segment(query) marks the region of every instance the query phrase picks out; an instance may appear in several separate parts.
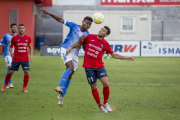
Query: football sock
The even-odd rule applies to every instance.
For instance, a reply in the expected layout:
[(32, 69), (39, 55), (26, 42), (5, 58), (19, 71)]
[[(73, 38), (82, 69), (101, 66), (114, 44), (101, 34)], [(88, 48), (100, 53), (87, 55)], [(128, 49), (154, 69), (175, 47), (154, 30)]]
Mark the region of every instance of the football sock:
[(29, 80), (29, 75), (24, 75), (24, 81), (23, 88), (26, 88)]
[[(7, 72), (5, 76), (5, 79), (6, 81), (6, 77), (9, 71), (9, 69), (7, 69)], [(10, 78), (9, 83), (10, 85), (12, 83)], [(5, 80), (4, 83), (5, 85)]]
[(99, 93), (98, 92), (97, 88), (95, 89), (90, 89), (92, 90), (92, 94), (95, 100), (99, 107), (99, 109), (102, 105), (100, 101)]
[(66, 69), (66, 70), (63, 74), (60, 80), (59, 85), (60, 86), (64, 87), (65, 84), (69, 76), (72, 72), (70, 69)]
[(62, 94), (64, 95), (60, 94), (61, 98), (62, 96), (63, 98), (66, 93), (68, 89), (68, 87), (70, 83), (71, 79), (67, 79), (63, 89), (62, 90), (64, 94)]
[(5, 83), (7, 85), (8, 85), (10, 78), (11, 80), (12, 75), (7, 74), (6, 76)]
[(105, 105), (108, 101), (109, 95), (110, 93), (109, 86), (107, 87), (103, 87), (103, 91), (104, 99), (104, 103)]

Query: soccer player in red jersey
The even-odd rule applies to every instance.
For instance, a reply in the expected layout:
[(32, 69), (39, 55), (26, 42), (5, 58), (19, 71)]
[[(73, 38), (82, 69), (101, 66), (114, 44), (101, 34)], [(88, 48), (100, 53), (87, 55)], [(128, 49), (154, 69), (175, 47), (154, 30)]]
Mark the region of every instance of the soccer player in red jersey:
[[(6, 77), (5, 83), (1, 89), (1, 91), (4, 91), (6, 88), (10, 79), (11, 79), (12, 74), (16, 71), (18, 71), (19, 67), (19, 65), (21, 65), (23, 70), (24, 70), (24, 79), (23, 90), (21, 91), (25, 92), (29, 92), (26, 89), (29, 79), (29, 70), (30, 70), (28, 54), (28, 49), (27, 49), (29, 46), (30, 54), (30, 60), (32, 63), (32, 54), (31, 39), (30, 37), (24, 34), (25, 30), (25, 28), (24, 24), (21, 24), (18, 26), (19, 34), (13, 37), (11, 41), (11, 45), (10, 45), (9, 49), (11, 56), (13, 59), (11, 64), (10, 67), (9, 71)], [(14, 54), (12, 51), (13, 45), (14, 47)]]
[[(104, 26), (99, 32), (98, 35), (93, 34), (89, 34), (85, 39), (85, 37), (81, 39), (81, 43), (84, 49), (85, 49), (85, 53), (83, 67), (85, 68), (86, 76), (87, 74), (87, 79), (91, 87), (92, 94), (101, 111), (105, 113), (112, 111), (112, 110), (109, 104), (108, 105), (108, 100), (110, 92), (108, 80), (108, 76), (106, 71), (104, 67), (104, 63), (102, 61), (102, 57), (105, 51), (107, 53), (105, 54), (110, 54), (113, 58), (131, 61), (135, 61), (133, 57), (128, 57), (122, 56), (118, 54), (114, 53), (109, 44), (104, 38), (105, 37), (107, 37), (110, 33), (111, 32), (109, 27), (108, 26)], [(103, 105), (101, 104), (99, 94), (97, 88), (97, 82), (96, 84), (97, 78), (100, 80), (103, 85), (103, 89), (104, 101)], [(77, 43), (74, 45), (66, 51), (68, 55), (68, 53), (72, 50), (71, 49), (80, 45), (80, 43)]]

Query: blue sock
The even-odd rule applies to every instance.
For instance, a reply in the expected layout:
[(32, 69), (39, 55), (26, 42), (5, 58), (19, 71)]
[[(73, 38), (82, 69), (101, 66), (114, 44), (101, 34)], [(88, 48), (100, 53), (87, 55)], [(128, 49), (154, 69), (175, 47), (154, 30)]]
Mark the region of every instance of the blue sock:
[[(7, 72), (5, 76), (4, 84), (5, 84), (6, 76), (9, 71), (9, 69), (7, 69)], [(11, 82), (12, 77), (9, 82), (10, 85), (12, 82), (12, 80)]]
[(62, 90), (64, 94), (62, 95), (60, 94), (61, 97), (65, 97), (64, 96), (66, 93), (68, 89), (71, 79), (67, 79), (67, 80), (64, 86), (65, 88), (62, 89)]
[(72, 72), (70, 69), (66, 69), (66, 70), (63, 74), (59, 83), (59, 86), (65, 87), (64, 86), (69, 76)]

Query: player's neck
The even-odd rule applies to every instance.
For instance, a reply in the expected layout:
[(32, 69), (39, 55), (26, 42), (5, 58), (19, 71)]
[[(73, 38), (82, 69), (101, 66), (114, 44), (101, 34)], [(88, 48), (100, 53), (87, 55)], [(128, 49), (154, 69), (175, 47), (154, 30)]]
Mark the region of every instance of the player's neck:
[(20, 37), (24, 37), (24, 34), (19, 34)]
[(80, 27), (81, 32), (82, 31), (86, 31), (87, 30), (82, 28), (84, 27), (80, 26)]
[(13, 36), (16, 34), (11, 32), (10, 34)]
[(97, 34), (97, 38), (100, 40), (104, 39), (104, 37), (99, 37)]

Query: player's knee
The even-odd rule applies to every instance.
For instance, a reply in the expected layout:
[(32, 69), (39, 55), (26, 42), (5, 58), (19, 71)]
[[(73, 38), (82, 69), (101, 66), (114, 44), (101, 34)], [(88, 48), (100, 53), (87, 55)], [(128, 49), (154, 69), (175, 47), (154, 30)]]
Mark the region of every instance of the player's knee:
[(29, 75), (29, 71), (24, 71), (24, 75)]
[(109, 83), (107, 83), (109, 82), (105, 83), (104, 82), (103, 87), (109, 87)]
[(74, 70), (74, 66), (69, 66), (68, 69), (70, 69), (72, 72)]
[(97, 84), (95, 83), (93, 84), (91, 84), (91, 89), (97, 89)]
[(9, 71), (8, 74), (8, 75), (12, 75), (14, 72), (13, 71)]

